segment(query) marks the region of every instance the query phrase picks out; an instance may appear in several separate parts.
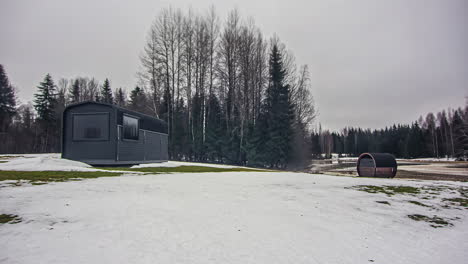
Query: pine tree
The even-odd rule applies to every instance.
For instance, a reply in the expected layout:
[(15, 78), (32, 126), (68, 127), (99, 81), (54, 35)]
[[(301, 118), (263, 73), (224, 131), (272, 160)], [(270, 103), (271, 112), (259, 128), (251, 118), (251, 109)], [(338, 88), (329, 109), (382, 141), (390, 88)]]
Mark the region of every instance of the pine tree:
[(57, 114), (56, 109), (57, 105), (56, 92), (56, 88), (51, 76), (48, 73), (38, 87), (38, 92), (34, 96), (34, 106), (37, 112), (38, 117), (37, 118), (39, 122), (41, 130), (40, 136), (41, 140), (40, 149), (41, 152), (58, 151), (57, 145), (59, 136), (58, 137)]
[(128, 108), (132, 110), (140, 112), (145, 113), (145, 109), (144, 108), (146, 103), (146, 99), (145, 95), (143, 91), (140, 87), (136, 86), (135, 89), (132, 90), (130, 94), (130, 100), (128, 104)]
[(5, 131), (11, 122), (11, 118), (15, 115), (16, 111), (16, 99), (15, 92), (9, 81), (5, 71), (2, 65), (0, 63), (0, 131)]
[(101, 90), (101, 96), (100, 100), (102, 103), (113, 104), (113, 98), (112, 91), (111, 89), (109, 80), (106, 77), (106, 80), (105, 80)]
[(268, 130), (268, 140), (266, 144), (267, 161), (271, 166), (280, 167), (285, 167), (290, 157), (290, 147), (292, 136), (292, 125), (294, 118), (293, 109), (290, 96), (290, 86), (284, 82), (286, 73), (283, 63), (282, 55), (276, 44), (274, 44), (270, 55), (269, 68), (269, 86), (267, 90), (266, 107), (266, 115)]
[(220, 162), (222, 158), (222, 141), (223, 135), (224, 121), (222, 111), (218, 100), (215, 95), (211, 94), (209, 97), (207, 105), (208, 105), (207, 120), (206, 132), (205, 147), (206, 154), (209, 160)]
[(193, 119), (193, 143), (192, 141), (193, 147), (193, 152), (196, 161), (203, 161), (202, 157), (203, 157), (204, 153), (203, 134), (203, 124), (202, 103), (203, 105), (202, 99), (199, 93), (196, 93), (192, 99), (193, 105), (193, 109), (192, 113)]
[(417, 122), (416, 122), (412, 124), (410, 131), (408, 134), (408, 142), (407, 146), (408, 150), (408, 157), (411, 158), (417, 158), (422, 156), (423, 155), (424, 147), (424, 137), (420, 127), (419, 126)]
[(123, 107), (125, 107), (126, 103), (126, 93), (122, 88), (118, 88), (116, 92), (115, 99), (116, 106), (117, 105)]
[(255, 125), (250, 124), (248, 131), (248, 135), (246, 145), (246, 154), (249, 167), (250, 166), (262, 167), (265, 166), (269, 156), (267, 152), (266, 145), (268, 138), (264, 135), (268, 135), (268, 128), (267, 119), (264, 112), (260, 111), (259, 115), (255, 124)]
[(80, 102), (80, 87), (78, 79), (76, 79), (73, 83), (71, 87), (69, 88), (70, 100), (69, 98), (70, 103), (76, 103)]
[(455, 112), (453, 117), (454, 143), (455, 157), (457, 157), (457, 159), (463, 160), (467, 160), (468, 158), (468, 122), (462, 118), (462, 110), (460, 109), (456, 111)]
[[(311, 133), (310, 140), (310, 151), (312, 155), (313, 158), (320, 158), (320, 154), (322, 153), (320, 146), (320, 134), (314, 131), (314, 132)], [(342, 137), (345, 138), (345, 136)]]
[(189, 140), (187, 130), (188, 130), (187, 125), (186, 116), (185, 114), (187, 110), (184, 104), (184, 99), (180, 98), (175, 110), (174, 115), (174, 127), (173, 132), (171, 136), (173, 139), (173, 143), (171, 151), (173, 152), (171, 158), (174, 159), (179, 160), (183, 159), (183, 153), (187, 153), (188, 145)]
[(51, 76), (47, 74), (42, 83), (37, 87), (39, 92), (34, 95), (35, 99), (34, 100), (34, 106), (37, 112), (39, 120), (47, 122), (51, 122), (55, 121), (55, 112), (54, 112), (56, 105), (56, 88)]

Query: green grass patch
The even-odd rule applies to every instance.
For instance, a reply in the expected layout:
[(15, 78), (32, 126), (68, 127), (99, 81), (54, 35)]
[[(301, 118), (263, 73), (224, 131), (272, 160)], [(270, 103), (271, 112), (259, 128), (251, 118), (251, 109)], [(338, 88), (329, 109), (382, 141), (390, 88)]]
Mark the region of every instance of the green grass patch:
[(0, 163), (6, 163), (8, 161), (0, 161)]
[(468, 198), (468, 187), (460, 187), (458, 190), (458, 191), (462, 197), (463, 196), (464, 198)]
[(463, 198), (459, 197), (460, 198), (446, 198), (442, 200), (445, 201), (446, 201), (451, 203), (452, 205), (465, 207), (466, 208), (468, 209), (468, 200), (467, 198)]
[(410, 200), (412, 201), (408, 201), (408, 202), (419, 206), (426, 207), (431, 207), (427, 205), (418, 201)]
[(433, 217), (429, 217), (424, 215), (416, 214), (411, 214), (413, 215), (408, 215), (409, 218), (416, 221), (422, 221), (430, 223), (430, 226), (436, 228), (451, 226), (453, 226), (453, 224), (449, 222), (445, 219), (434, 215)]
[(0, 224), (10, 223), (11, 224), (15, 224), (21, 222), (21, 218), (16, 215), (10, 214), (0, 214)]
[[(407, 202), (422, 207), (426, 207), (428, 211), (437, 210), (450, 210), (455, 209), (459, 210), (468, 209), (468, 189), (464, 186), (459, 187), (442, 185), (414, 187), (410, 186), (391, 186), (385, 185), (381, 186), (367, 185), (359, 185), (344, 188), (373, 193), (383, 193), (390, 197), (399, 194), (407, 195), (414, 198), (402, 202)], [(418, 214), (411, 214), (406, 216), (415, 221), (421, 221), (429, 223), (430, 227), (437, 228), (454, 226), (453, 221), (460, 218), (449, 218), (435, 215), (431, 217), (426, 215)], [(443, 198), (439, 196), (443, 194), (445, 195), (449, 194), (453, 198)], [(375, 201), (378, 203), (391, 205), (386, 201)], [(426, 203), (427, 200), (433, 200), (431, 204)], [(417, 200), (422, 199), (421, 202)]]
[(177, 167), (149, 167), (139, 168), (117, 167), (96, 167), (104, 170), (114, 171), (112, 170), (125, 171), (141, 172), (152, 173), (195, 173), (218, 172), (253, 172), (266, 171), (260, 169), (240, 168), (234, 167), (236, 168), (219, 168), (215, 167), (197, 166), (181, 166)]
[(246, 168), (221, 168), (198, 166), (181, 166), (179, 167), (152, 167), (140, 168), (118, 167), (97, 167), (100, 169), (105, 171), (88, 172), (78, 171), (0, 171), (0, 181), (12, 180), (17, 182), (9, 184), (15, 186), (21, 186), (21, 181), (26, 181), (34, 185), (41, 185), (50, 182), (58, 182), (79, 180), (89, 178), (110, 177), (123, 175), (121, 171), (150, 173), (154, 174), (165, 173), (188, 173), (221, 172), (257, 172), (262, 170)]
[(25, 156), (19, 155), (0, 155), (0, 159), (5, 160), (17, 158), (23, 157)]
[(391, 205), (388, 201), (375, 201), (378, 203), (382, 204)]
[(383, 193), (389, 195), (387, 196), (392, 196), (396, 194), (408, 194), (412, 195), (420, 193), (420, 189), (415, 187), (409, 186), (388, 186), (360, 185), (356, 185), (358, 186), (353, 186), (349, 188), (353, 189), (370, 193)]
[(11, 180), (21, 181), (22, 180), (29, 181), (32, 183), (37, 185), (46, 182), (58, 182), (89, 178), (120, 176), (122, 173), (110, 172), (103, 172), (99, 171), (93, 172), (71, 171), (0, 171), (0, 181)]

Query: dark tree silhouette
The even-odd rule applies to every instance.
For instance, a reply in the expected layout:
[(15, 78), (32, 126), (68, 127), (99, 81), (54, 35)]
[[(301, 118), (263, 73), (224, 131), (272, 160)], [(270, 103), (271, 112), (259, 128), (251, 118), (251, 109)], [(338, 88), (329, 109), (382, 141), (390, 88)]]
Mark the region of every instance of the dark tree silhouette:
[(4, 69), (3, 65), (0, 64), (0, 132), (6, 131), (10, 123), (12, 118), (16, 112), (16, 100), (15, 91), (13, 87), (10, 83), (8, 79), (7, 75)]
[(103, 103), (112, 104), (114, 103), (113, 100), (112, 90), (111, 89), (109, 80), (106, 78), (103, 85), (101, 89), (101, 94), (100, 99), (99, 101)]

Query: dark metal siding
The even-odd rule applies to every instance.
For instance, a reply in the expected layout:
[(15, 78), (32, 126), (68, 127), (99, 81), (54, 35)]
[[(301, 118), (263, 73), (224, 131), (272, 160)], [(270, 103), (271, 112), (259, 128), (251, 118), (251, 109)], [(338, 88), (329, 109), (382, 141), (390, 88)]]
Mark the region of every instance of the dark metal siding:
[(162, 151), (161, 144), (161, 139), (162, 135), (158, 133), (154, 133), (147, 131), (145, 131), (145, 142), (146, 140), (145, 147), (145, 159), (148, 160), (162, 160), (162, 154), (161, 156)]
[(161, 160), (168, 160), (168, 135), (161, 135)]
[[(121, 161), (131, 161), (144, 160), (145, 149), (144, 134), (142, 130), (139, 130), (139, 139), (137, 140), (130, 140), (120, 139), (118, 142), (118, 160)], [(118, 128), (121, 129), (121, 127)]]
[[(104, 164), (108, 165), (117, 164), (135, 164), (155, 161), (168, 160), (168, 143), (167, 126), (164, 121), (139, 113), (131, 111), (112, 105), (93, 102), (84, 102), (69, 106), (65, 109), (63, 119), (62, 148), (62, 157), (74, 160), (78, 160), (92, 164)], [(109, 135), (108, 140), (96, 140), (90, 141), (86, 140), (74, 141), (72, 137), (73, 135), (73, 114), (85, 114), (95, 113), (108, 113), (109, 117)], [(138, 140), (128, 140), (122, 139), (122, 118), (123, 114), (128, 114), (139, 118), (139, 136)]]
[[(139, 135), (138, 141), (127, 140), (123, 139), (118, 140), (118, 161), (151, 161), (166, 160), (168, 159), (167, 144), (167, 135), (150, 131), (140, 130)], [(120, 125), (119, 127), (120, 131), (122, 128)]]
[[(116, 131), (111, 124), (115, 124), (115, 112), (112, 108), (105, 105), (95, 104), (84, 104), (79, 107), (69, 108), (64, 113), (63, 136), (63, 152), (62, 154), (64, 158), (83, 161), (86, 160), (102, 159), (109, 160), (115, 160), (116, 150)], [(108, 140), (100, 141), (74, 141), (72, 137), (73, 135), (73, 114), (94, 113), (103, 113), (105, 112), (109, 113), (109, 136)]]

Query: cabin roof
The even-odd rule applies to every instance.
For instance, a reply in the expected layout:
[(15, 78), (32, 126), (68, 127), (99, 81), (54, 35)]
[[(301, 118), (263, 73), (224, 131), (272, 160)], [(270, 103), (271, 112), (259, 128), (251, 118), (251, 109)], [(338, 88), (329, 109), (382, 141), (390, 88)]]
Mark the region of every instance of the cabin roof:
[[(65, 108), (64, 112), (70, 109), (88, 104), (91, 104), (105, 106), (113, 109), (121, 113), (136, 117), (140, 119), (140, 129), (163, 133), (167, 134), (168, 130), (166, 122), (162, 120), (149, 115), (138, 112), (121, 107), (114, 105), (105, 103), (90, 101), (85, 101), (77, 103), (69, 105)], [(122, 118), (123, 120), (122, 114), (117, 114), (117, 124), (122, 126)]]

